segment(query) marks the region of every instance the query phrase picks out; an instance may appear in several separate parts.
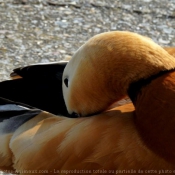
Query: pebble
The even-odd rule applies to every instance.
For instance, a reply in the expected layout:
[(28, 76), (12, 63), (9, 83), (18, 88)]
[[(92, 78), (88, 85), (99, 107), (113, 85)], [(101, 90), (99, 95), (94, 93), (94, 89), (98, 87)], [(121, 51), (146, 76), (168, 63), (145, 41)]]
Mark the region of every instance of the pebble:
[(60, 0), (0, 0), (0, 51), (1, 55), (0, 58), (3, 63), (2, 67), (5, 71), (0, 77), (0, 81), (7, 79), (9, 79), (9, 73), (17, 66), (23, 66), (40, 62), (58, 61), (65, 58), (68, 55), (72, 56), (78, 48), (93, 36), (102, 32), (120, 30), (126, 30), (136, 32), (151, 37), (154, 41), (163, 46), (173, 46), (175, 43), (175, 12), (175, 1), (173, 0), (165, 1), (167, 0), (156, 0), (152, 1), (148, 0), (139, 0), (131, 1), (125, 0), (121, 1), (111, 0), (66, 0), (68, 1)]

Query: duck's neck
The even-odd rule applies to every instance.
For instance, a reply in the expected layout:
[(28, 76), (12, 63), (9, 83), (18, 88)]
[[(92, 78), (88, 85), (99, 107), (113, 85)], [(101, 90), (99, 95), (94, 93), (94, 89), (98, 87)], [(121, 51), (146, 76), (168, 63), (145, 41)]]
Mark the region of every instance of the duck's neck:
[(155, 152), (162, 157), (175, 165), (175, 71), (171, 71), (167, 72), (163, 72), (147, 79), (143, 85), (144, 80), (139, 83), (135, 83), (135, 85), (132, 85), (129, 91), (130, 96), (133, 101), (136, 109), (135, 121), (138, 131), (146, 145)]
[(141, 89), (148, 85), (154, 80), (159, 77), (171, 71), (167, 70), (165, 71), (161, 71), (158, 73), (151, 76), (147, 78), (143, 78), (137, 81), (132, 83), (129, 86), (129, 90), (128, 88), (127, 92), (130, 98), (134, 104), (137, 102), (137, 98), (139, 94), (140, 96), (140, 92), (143, 90)]

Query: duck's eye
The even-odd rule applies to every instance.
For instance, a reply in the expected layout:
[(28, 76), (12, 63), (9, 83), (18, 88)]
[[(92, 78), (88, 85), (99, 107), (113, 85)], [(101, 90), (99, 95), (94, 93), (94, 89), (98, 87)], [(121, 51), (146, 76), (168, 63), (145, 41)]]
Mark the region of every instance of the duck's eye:
[(65, 77), (64, 82), (67, 88), (68, 86), (68, 78), (66, 78)]

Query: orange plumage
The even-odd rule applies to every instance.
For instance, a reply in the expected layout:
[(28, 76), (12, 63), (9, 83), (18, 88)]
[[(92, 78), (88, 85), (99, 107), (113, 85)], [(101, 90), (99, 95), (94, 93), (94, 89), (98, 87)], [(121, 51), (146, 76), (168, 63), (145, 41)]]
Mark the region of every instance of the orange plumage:
[(175, 165), (175, 110), (174, 106), (175, 96), (175, 70), (166, 72), (162, 75), (151, 81), (151, 82), (141, 89), (135, 101), (136, 114), (136, 118), (135, 120), (138, 131), (141, 136), (143, 140), (149, 148), (159, 155), (160, 155), (168, 161)]
[[(149, 170), (153, 169), (158, 172), (163, 169), (173, 170), (175, 166), (162, 158), (146, 146), (139, 135), (134, 122), (134, 113), (132, 104), (128, 104), (123, 108), (122, 106), (107, 112), (87, 118), (82, 118), (72, 119), (54, 116), (44, 112), (24, 124), (16, 130), (10, 140), (10, 148), (13, 154), (13, 165), (15, 169), (22, 172), (25, 170), (35, 170), (36, 174), (43, 170), (47, 171), (50, 174), (64, 174), (63, 172), (70, 170), (71, 174), (78, 174), (76, 173), (72, 173), (73, 170), (89, 171), (89, 174), (95, 174), (96, 171), (103, 170), (108, 174), (111, 170), (115, 172), (120, 170), (129, 172), (129, 171), (134, 170), (137, 174), (140, 169), (142, 169), (144, 175)], [(32, 173), (20, 173), (23, 174), (34, 174)]]
[[(0, 138), (6, 138), (6, 142), (1, 142), (0, 157), (0, 169), (6, 170), (9, 169), (15, 170), (21, 174), (36, 174), (40, 173), (45, 174), (127, 174), (131, 173), (140, 174), (156, 174), (174, 172), (175, 167), (174, 158), (174, 144), (173, 139), (174, 127), (174, 117), (170, 110), (173, 106), (173, 103), (164, 103), (169, 100), (174, 86), (173, 81), (174, 73), (170, 72), (154, 80), (149, 84), (141, 89), (142, 93), (138, 93), (137, 99), (134, 103), (137, 111), (135, 113), (132, 103), (117, 107), (99, 114), (88, 117), (76, 118), (73, 119), (54, 115), (43, 111), (21, 125), (12, 132), (8, 133), (1, 130), (3, 128), (8, 126), (9, 119), (0, 123)], [(135, 70), (136, 67), (142, 68), (137, 62), (136, 56), (140, 55), (138, 58), (142, 59), (142, 51), (146, 60), (138, 61), (144, 63), (143, 68), (142, 76), (147, 78), (153, 74), (163, 70), (172, 69), (175, 65), (174, 58), (161, 48), (148, 39), (142, 39), (142, 37), (131, 33), (124, 34), (119, 32), (116, 39), (119, 43), (122, 46), (122, 40), (125, 47), (119, 47), (118, 55), (123, 54), (122, 58), (119, 62), (119, 69), (114, 69), (108, 66), (115, 65), (108, 60), (103, 65), (103, 59), (99, 60), (93, 59), (93, 64), (88, 61), (88, 53), (94, 54), (93, 50), (88, 46), (89, 51), (84, 53), (81, 47), (78, 57), (83, 56), (81, 60), (72, 59), (69, 65), (70, 69), (66, 69), (64, 74), (66, 78), (74, 74), (73, 67), (77, 72), (82, 69), (82, 74), (76, 74), (77, 78), (69, 82), (70, 87), (74, 80), (83, 80), (79, 83), (75, 83), (71, 92), (76, 93), (71, 96), (75, 102), (74, 109), (69, 109), (71, 112), (75, 110), (82, 110), (82, 114), (88, 114), (104, 110), (115, 100), (117, 100), (127, 95), (126, 86), (135, 81), (139, 81), (140, 77)], [(106, 38), (108, 42), (103, 44), (107, 46), (110, 53), (105, 53), (106, 50), (100, 50), (100, 56), (109, 56), (108, 59), (112, 58), (111, 56), (115, 50), (109, 37), (102, 35)], [(115, 99), (115, 88), (110, 89), (108, 82), (115, 83), (116, 81), (121, 94), (116, 94), (118, 99)], [(93, 95), (99, 96), (98, 92), (101, 94), (97, 111), (93, 111), (91, 107), (96, 104)], [(94, 89), (94, 94), (83, 94), (85, 89), (92, 85), (93, 84)], [(126, 63), (125, 56), (130, 56), (130, 62)], [(103, 99), (106, 95), (110, 97), (111, 102)], [(139, 50), (134, 49), (135, 44), (139, 42)], [(154, 112), (158, 111), (160, 115), (151, 116)], [(76, 86), (81, 86), (80, 91), (75, 91)], [(94, 81), (91, 81), (91, 77), (88, 72), (92, 73)], [(125, 68), (123, 70), (127, 71), (124, 75), (121, 66)], [(164, 96), (156, 96), (161, 93), (165, 93)], [(165, 116), (167, 110), (171, 115)], [(80, 69), (77, 65), (86, 66)], [(145, 94), (149, 92), (149, 95), (145, 99)], [(100, 71), (101, 79), (97, 78)], [(126, 50), (129, 54), (121, 53)], [(121, 78), (115, 80), (116, 75)], [(151, 67), (147, 69), (147, 63)], [(106, 91), (106, 87), (112, 92)], [(107, 71), (103, 75), (103, 70)], [(88, 101), (91, 97), (93, 101)], [(169, 157), (170, 153), (172, 153), (172, 157)], [(111, 73), (112, 69), (116, 71)], [(99, 40), (95, 45), (91, 44), (95, 47)], [(105, 81), (107, 84), (103, 86)], [(99, 66), (104, 65), (104, 68)], [(99, 91), (98, 87), (102, 88)], [(159, 103), (162, 108), (159, 108)], [(109, 78), (106, 80), (102, 78)], [(87, 66), (92, 65), (92, 67)]]
[[(103, 111), (112, 103), (116, 100), (119, 100), (125, 96), (129, 91), (134, 103), (136, 110), (134, 117), (131, 119), (136, 127), (134, 130), (139, 133), (139, 135), (145, 146), (164, 159), (168, 161), (171, 165), (175, 165), (174, 146), (174, 137), (175, 133), (174, 124), (175, 119), (174, 102), (175, 78), (173, 73), (175, 66), (175, 59), (171, 56), (162, 48), (149, 39), (133, 33), (127, 32), (108, 32), (95, 36), (82, 46), (73, 57), (64, 70), (63, 79), (63, 87), (64, 97), (69, 113), (76, 113), (81, 116), (86, 116)], [(69, 82), (67, 88), (64, 82), (65, 78)], [(168, 48), (167, 51), (173, 55), (173, 50)], [(145, 165), (144, 156), (140, 156), (141, 160)], [(130, 91), (130, 87), (135, 84), (134, 88)], [(126, 123), (125, 127), (129, 127), (131, 125)], [(135, 149), (141, 149), (136, 146), (135, 144)], [(148, 159), (150, 164), (152, 159)]]

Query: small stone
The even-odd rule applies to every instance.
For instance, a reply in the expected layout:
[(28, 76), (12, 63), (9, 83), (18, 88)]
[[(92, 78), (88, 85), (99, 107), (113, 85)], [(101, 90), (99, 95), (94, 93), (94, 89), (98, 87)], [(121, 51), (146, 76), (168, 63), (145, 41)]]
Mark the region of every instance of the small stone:
[(166, 45), (170, 43), (170, 41), (168, 40), (163, 40), (161, 37), (158, 41), (162, 44)]
[[(124, 30), (136, 32), (149, 37), (159, 44), (169, 46), (175, 46), (175, 22), (174, 18), (175, 6), (174, 0), (152, 0), (139, 0), (131, 1), (125, 0), (121, 1), (111, 0), (65, 0), (0, 0), (0, 48), (5, 48), (5, 50), (0, 49), (0, 60), (3, 64), (0, 71), (3, 70), (1, 80), (7, 77), (13, 68), (22, 65), (28, 65), (33, 63), (51, 61), (58, 61), (67, 57), (71, 57), (79, 47), (83, 44), (90, 38), (96, 34), (107, 31)], [(6, 65), (8, 65), (8, 69), (6, 69)], [(3, 76), (5, 72), (7, 76)]]

